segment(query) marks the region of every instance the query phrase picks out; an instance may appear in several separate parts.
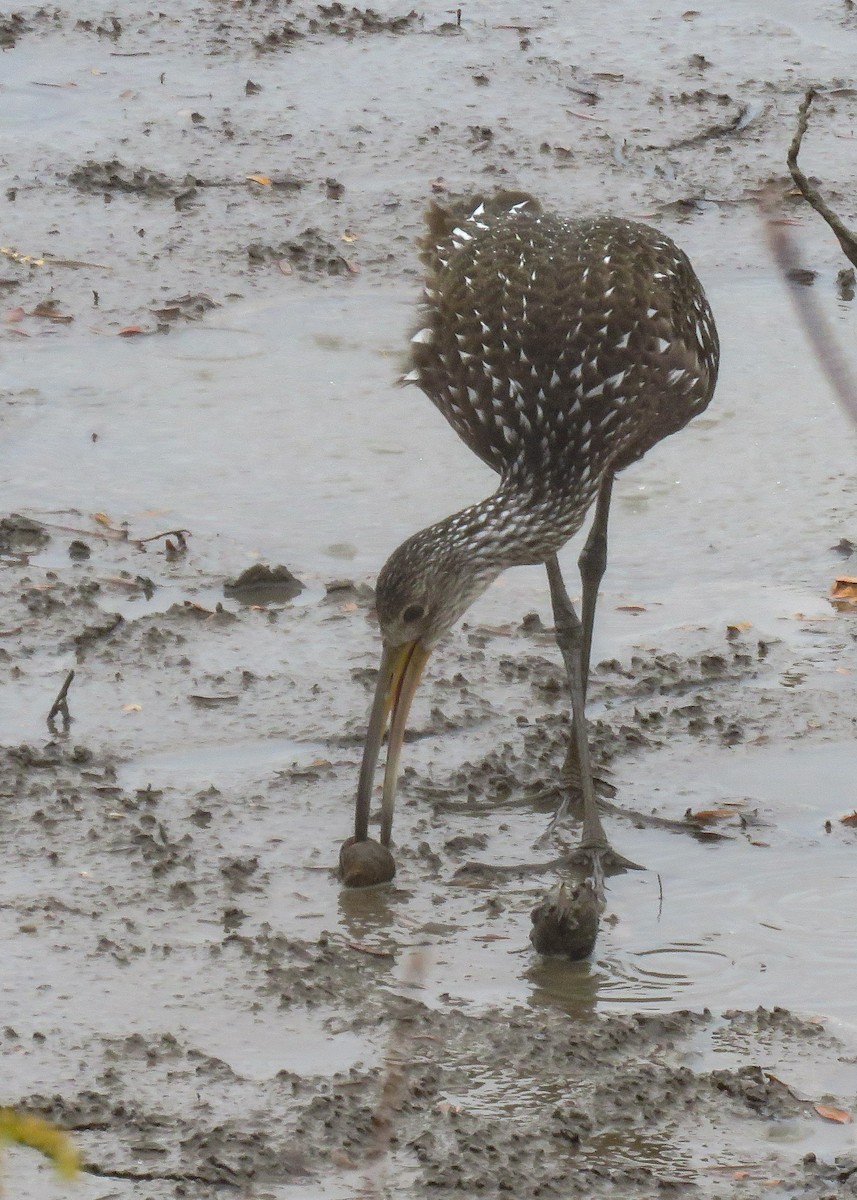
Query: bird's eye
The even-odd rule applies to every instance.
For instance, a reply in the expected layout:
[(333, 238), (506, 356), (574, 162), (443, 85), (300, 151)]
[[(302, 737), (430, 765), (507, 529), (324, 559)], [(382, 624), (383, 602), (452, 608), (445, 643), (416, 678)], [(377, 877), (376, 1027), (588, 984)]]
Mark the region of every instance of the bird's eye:
[(425, 608), (419, 604), (411, 604), (404, 609), (401, 615), (403, 623), (410, 624), (423, 618), (425, 614)]

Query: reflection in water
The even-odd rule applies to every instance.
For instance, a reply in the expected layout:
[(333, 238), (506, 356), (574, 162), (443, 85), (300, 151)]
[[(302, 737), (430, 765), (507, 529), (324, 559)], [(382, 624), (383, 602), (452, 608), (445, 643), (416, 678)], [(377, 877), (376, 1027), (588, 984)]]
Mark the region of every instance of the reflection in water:
[(408, 893), (393, 885), (382, 885), (377, 887), (353, 888), (340, 887), (338, 895), (338, 910), (342, 929), (348, 939), (383, 948), (390, 945), (391, 941), (396, 935), (400, 907), (408, 898)]
[(595, 962), (566, 962), (559, 959), (541, 960), (528, 970), (525, 977), (532, 987), (530, 1002), (534, 1007), (545, 1006), (560, 1008), (576, 1019), (585, 1019), (606, 1003), (661, 1010), (672, 1007), (681, 1002), (683, 992), (699, 984), (700, 980), (718, 973), (727, 955), (694, 943), (674, 943), (625, 956), (613, 952)]
[(560, 1008), (576, 1020), (590, 1019), (594, 1014), (600, 989), (606, 983), (606, 976), (588, 961), (573, 962), (557, 959), (537, 959), (524, 975), (531, 987), (530, 1003), (534, 1008), (543, 1007)]

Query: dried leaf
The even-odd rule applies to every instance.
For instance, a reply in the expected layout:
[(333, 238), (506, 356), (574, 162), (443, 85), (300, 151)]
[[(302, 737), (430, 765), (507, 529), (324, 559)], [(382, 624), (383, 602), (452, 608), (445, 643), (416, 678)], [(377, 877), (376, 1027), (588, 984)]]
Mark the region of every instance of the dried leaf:
[(752, 622), (746, 621), (732, 623), (727, 625), (727, 634), (737, 635), (737, 634), (748, 630), (752, 628)]
[(830, 594), (832, 599), (842, 601), (857, 602), (857, 577), (843, 575), (836, 578), (833, 583)]
[(92, 519), (100, 525), (107, 527), (112, 527), (112, 520), (105, 512), (97, 512), (92, 514)]
[(341, 238), (342, 241), (350, 244), (356, 242), (360, 236), (347, 228)]
[(68, 324), (74, 320), (73, 316), (61, 314), (57, 310), (57, 302), (49, 300), (38, 303), (30, 315), (51, 320), (58, 323)]
[(132, 325), (121, 328), (118, 332), (118, 336), (128, 337), (145, 334), (148, 332), (144, 327), (137, 325)]
[(247, 180), (257, 183), (263, 186), (272, 186), (272, 181), (268, 176), (261, 174), (253, 174), (246, 177)]
[(142, 711), (142, 705), (138, 704), (126, 704), (122, 706), (122, 710), (126, 712), (135, 712)]
[(281, 259), (277, 261), (277, 267), (283, 275), (288, 276), (293, 273), (293, 267), (287, 260)]
[(641, 604), (628, 604), (626, 605), (622, 605), (616, 606), (616, 611), (633, 612), (646, 612), (646, 606)]
[(730, 808), (724, 807), (715, 809), (701, 810), (694, 812), (689, 811), (685, 814), (687, 820), (703, 824), (713, 823), (717, 821), (732, 818), (736, 816), (736, 808)]
[(822, 1104), (817, 1104), (813, 1106), (815, 1112), (825, 1120), (840, 1124), (847, 1124), (853, 1121), (852, 1115), (846, 1110)]
[(857, 809), (851, 813), (840, 818), (840, 822), (848, 827), (857, 828)]
[(7, 311), (3, 316), (3, 321), (6, 323), (16, 323), (22, 320), (27, 315), (23, 307), (18, 306)]

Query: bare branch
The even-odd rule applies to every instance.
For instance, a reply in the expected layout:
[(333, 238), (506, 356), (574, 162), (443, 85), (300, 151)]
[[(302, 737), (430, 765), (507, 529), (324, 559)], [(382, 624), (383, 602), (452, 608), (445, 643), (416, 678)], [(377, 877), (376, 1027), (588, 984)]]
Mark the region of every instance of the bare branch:
[(853, 265), (857, 267), (857, 235), (850, 231), (838, 216), (827, 204), (816, 187), (809, 180), (800, 168), (797, 161), (803, 138), (807, 128), (810, 108), (817, 93), (816, 89), (810, 88), (807, 92), (798, 112), (798, 125), (787, 154), (787, 163), (793, 179), (805, 199), (815, 211), (819, 213), (834, 232), (845, 255)]
[(47, 716), (47, 724), (53, 730), (55, 717), (58, 715), (62, 718), (64, 729), (68, 730), (71, 720), (67, 699), (68, 692), (75, 675), (75, 670), (70, 670), (67, 675), (63, 684)]

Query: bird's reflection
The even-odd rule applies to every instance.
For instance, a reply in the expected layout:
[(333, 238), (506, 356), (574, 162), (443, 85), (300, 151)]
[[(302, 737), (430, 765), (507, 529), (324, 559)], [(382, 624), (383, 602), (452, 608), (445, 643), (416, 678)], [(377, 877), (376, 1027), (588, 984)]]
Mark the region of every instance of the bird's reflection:
[(601, 987), (607, 979), (597, 964), (589, 960), (573, 961), (563, 958), (550, 958), (537, 958), (525, 969), (524, 976), (530, 987), (529, 1004), (533, 1009), (548, 1008), (563, 1011), (575, 1020), (592, 1020), (595, 1016)]

